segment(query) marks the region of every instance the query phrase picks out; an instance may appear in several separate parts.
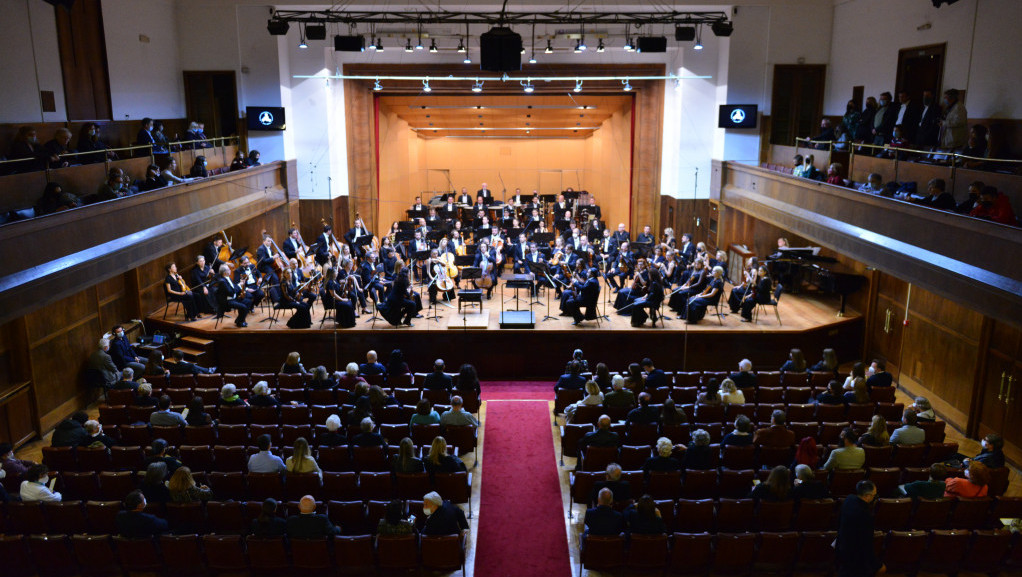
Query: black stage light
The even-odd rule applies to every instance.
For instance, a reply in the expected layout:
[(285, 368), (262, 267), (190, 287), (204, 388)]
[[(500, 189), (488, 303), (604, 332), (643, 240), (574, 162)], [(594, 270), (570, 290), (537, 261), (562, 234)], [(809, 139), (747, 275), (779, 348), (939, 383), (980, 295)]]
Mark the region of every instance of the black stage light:
[(307, 24), (305, 28), (306, 40), (325, 40), (326, 36), (326, 24)]
[(289, 29), (289, 24), (287, 21), (272, 19), (267, 22), (267, 28), (270, 34), (276, 36), (282, 36), (287, 34)]
[(365, 39), (363, 35), (353, 36), (349, 36), (335, 35), (334, 40), (334, 47), (335, 51), (354, 52), (362, 52), (365, 48)]
[(637, 51), (643, 53), (662, 53), (666, 52), (667, 40), (665, 36), (643, 36), (637, 38)]
[(727, 37), (731, 35), (733, 31), (733, 23), (726, 21), (720, 20), (715, 22), (710, 26), (715, 36), (722, 37)]
[(696, 35), (696, 31), (695, 27), (684, 27), (680, 26), (675, 28), (675, 40), (681, 42), (689, 42), (694, 40)]
[(494, 27), (480, 36), (480, 69), (493, 72), (521, 71), (522, 39), (520, 35), (505, 27)]

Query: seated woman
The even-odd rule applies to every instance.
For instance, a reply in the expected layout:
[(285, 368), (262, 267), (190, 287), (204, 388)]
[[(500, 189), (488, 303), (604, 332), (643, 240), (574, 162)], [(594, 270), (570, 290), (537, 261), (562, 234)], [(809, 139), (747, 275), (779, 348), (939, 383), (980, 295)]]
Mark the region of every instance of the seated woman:
[(719, 265), (712, 268), (712, 278), (704, 291), (690, 300), (684, 314), (680, 317), (684, 319), (690, 324), (698, 322), (704, 317), (708, 308), (716, 306), (722, 296), (724, 283), (723, 277), (724, 271)]
[(603, 404), (604, 396), (599, 387), (594, 380), (588, 380), (585, 385), (586, 396), (581, 400), (575, 403), (568, 405), (565, 409), (565, 419), (567, 423), (572, 423), (576, 412), (579, 406), (587, 405), (590, 406), (597, 406)]
[(153, 392), (152, 385), (147, 382), (140, 382), (135, 393), (134, 404), (135, 406), (144, 407), (158, 407), (158, 399), (153, 396)]
[(945, 479), (945, 497), (974, 498), (987, 496), (990, 479), (989, 467), (980, 462), (972, 460), (966, 470), (963, 477), (956, 477)]
[(81, 206), (81, 202), (78, 197), (70, 193), (64, 192), (60, 184), (55, 182), (48, 182), (42, 195), (35, 207), (35, 216), (41, 216)]
[(856, 377), (852, 383), (852, 389), (844, 393), (843, 399), (846, 404), (863, 404), (870, 403), (870, 395), (864, 378), (860, 377)]
[(207, 165), (207, 161), (205, 156), (199, 155), (195, 157), (195, 159), (190, 171), (189, 176), (191, 178), (205, 178), (209, 176)]
[(917, 422), (935, 422), (936, 418), (929, 400), (925, 397), (915, 397), (912, 407), (916, 412)]
[(168, 303), (173, 302), (180, 302), (184, 306), (186, 321), (195, 321), (199, 316), (199, 306), (196, 299), (197, 295), (192, 292), (185, 283), (183, 278), (178, 274), (178, 270), (176, 264), (172, 262), (164, 266), (167, 274), (164, 280), (164, 292)]
[(237, 393), (237, 389), (235, 385), (229, 383), (222, 386), (218, 402), (221, 407), (226, 406), (242, 406), (247, 404), (245, 400)]
[(681, 470), (681, 464), (673, 455), (674, 446), (671, 440), (665, 437), (660, 437), (656, 443), (656, 456), (647, 459), (641, 469), (647, 474), (654, 472), (672, 472)]
[(790, 350), (789, 356), (789, 360), (784, 363), (780, 368), (780, 372), (788, 372), (803, 373), (807, 371), (807, 366), (804, 355), (800, 349), (794, 348)]
[(142, 492), (148, 503), (165, 504), (171, 500), (171, 496), (168, 488), (165, 482), (167, 475), (167, 464), (162, 461), (155, 461), (147, 464), (145, 475), (139, 488)]
[(845, 392), (853, 390), (853, 383), (856, 378), (866, 378), (866, 365), (861, 362), (856, 362), (853, 366), (851, 371), (844, 381), (842, 388)]
[[(710, 378), (707, 382), (705, 391), (698, 394), (696, 404), (699, 405), (718, 405), (722, 403), (720, 394), (719, 383), (716, 378)], [(696, 410), (698, 416), (698, 407), (697, 405)]]
[(811, 367), (809, 371), (818, 372), (833, 372), (837, 377), (838, 362), (835, 350), (831, 348), (825, 348), (822, 353), (822, 357), (821, 361)]
[(462, 364), (459, 370), (458, 384), (456, 390), (460, 391), (464, 393), (473, 392), (478, 393), (480, 390), (479, 380), (476, 369), (473, 364)]
[(149, 355), (145, 368), (143, 372), (143, 376), (150, 377), (166, 377), (170, 372), (164, 366), (164, 354), (159, 350), (153, 350)]
[(271, 407), (278, 406), (280, 403), (275, 397), (270, 394), (270, 389), (268, 383), (265, 381), (258, 381), (252, 390), (252, 396), (249, 400), (249, 404), (254, 407)]
[(787, 501), (791, 499), (790, 495), (791, 489), (790, 473), (788, 468), (784, 466), (777, 466), (773, 468), (765, 481), (755, 486), (750, 493), (749, 497), (756, 500), (773, 501)]
[(238, 149), (230, 165), (230, 171), (232, 172), (244, 169), (248, 167), (246, 160), (245, 153)]
[(450, 473), (468, 471), (465, 465), (458, 457), (448, 454), (446, 440), (440, 436), (436, 436), (433, 441), (428, 455), (424, 462), (425, 469), (429, 473), (431, 477), (437, 473)]
[(324, 279), (320, 295), (321, 301), (325, 310), (334, 310), (335, 325), (345, 328), (355, 327), (356, 317), (354, 301), (345, 297), (341, 284), (337, 279), (337, 270), (326, 265)]
[(140, 192), (144, 192), (153, 190), (167, 186), (167, 183), (161, 177), (161, 169), (155, 164), (151, 164), (147, 167), (144, 180), (140, 187)]
[(656, 503), (650, 495), (646, 494), (642, 496), (636, 504), (628, 508), (625, 512), (626, 531), (631, 534), (641, 534), (656, 535), (666, 533), (666, 526), (662, 518), (660, 510), (656, 507)]
[(662, 426), (682, 425), (688, 423), (688, 418), (686, 414), (681, 408), (677, 407), (673, 399), (669, 398), (664, 401), (661, 408), (659, 423)]
[(405, 361), (403, 353), (401, 349), (393, 349), (390, 355), (386, 372), (387, 376), (396, 376), (410, 374), (411, 372), (408, 365)]
[(311, 453), (307, 440), (303, 437), (298, 437), (294, 443), (292, 456), (288, 457), (285, 463), (285, 468), (288, 473), (316, 473), (322, 481), (322, 471)]
[(177, 159), (173, 156), (169, 156), (157, 162), (160, 169), (160, 177), (167, 186), (186, 183), (194, 180), (189, 177), (179, 177), (174, 173), (177, 169)]
[(637, 363), (630, 363), (627, 368), (627, 372), (624, 376), (624, 387), (632, 392), (636, 395), (643, 392), (645, 384), (645, 377), (643, 376), (641, 366)]
[(431, 406), (430, 401), (422, 397), (417, 403), (415, 412), (412, 416), (409, 423), (410, 426), (419, 425), (425, 425), (440, 424), (440, 419), (439, 415)]
[(734, 430), (725, 435), (721, 442), (721, 446), (751, 446), (753, 439), (753, 427), (750, 419), (746, 414), (738, 415), (734, 423)]
[(424, 465), (422, 460), (415, 457), (415, 448), (412, 439), (408, 437), (403, 437), (399, 444), (399, 449), (397, 457), (392, 460), (391, 466), (393, 474), (406, 474), (421, 473), (425, 471)]
[(279, 372), (283, 374), (303, 374), (307, 372), (301, 362), (300, 354), (297, 352), (290, 352), (288, 355), (284, 363), (281, 367)]
[(757, 279), (751, 290), (744, 295), (739, 308), (741, 314), (742, 322), (751, 322), (753, 311), (757, 305), (764, 304), (769, 304), (772, 302), (773, 282), (767, 269), (765, 266), (761, 266), (757, 274)]
[(190, 469), (185, 466), (180, 466), (173, 474), (168, 482), (168, 487), (171, 501), (177, 503), (187, 503), (203, 501), (207, 501), (212, 497), (212, 493), (209, 487), (205, 485), (197, 485), (194, 480)]
[(880, 447), (890, 445), (890, 436), (887, 428), (887, 424), (883, 415), (877, 414), (872, 417), (870, 426), (864, 434), (858, 438), (857, 444), (861, 447), (868, 446)]
[(366, 391), (368, 391), (368, 385), (364, 379), (359, 374), (359, 367), (357, 363), (352, 362), (345, 365), (345, 373), (339, 377), (337, 383), (338, 387), (351, 391), (357, 392), (357, 388), (361, 385), (366, 385)]
[(818, 394), (814, 400), (814, 403), (826, 405), (837, 405), (844, 404), (843, 392), (841, 384), (836, 380), (831, 380), (826, 390)]
[(278, 504), (276, 500), (272, 498), (266, 498), (262, 504), (260, 514), (256, 518), (252, 520), (249, 530), (250, 535), (257, 538), (264, 538), (283, 537), (286, 533), (286, 520), (276, 514)]
[(212, 424), (212, 419), (209, 413), (205, 413), (203, 400), (201, 396), (194, 396), (187, 406), (188, 414), (184, 417), (188, 426), (203, 426)]
[(680, 314), (685, 314), (690, 298), (701, 293), (709, 281), (709, 278), (703, 260), (694, 260), (691, 271), (685, 271), (689, 273), (679, 288), (674, 290), (669, 297), (668, 304), (669, 308)]
[(646, 295), (637, 299), (632, 302), (631, 322), (631, 326), (636, 327), (643, 326), (647, 319), (650, 319), (654, 325), (658, 318), (658, 312), (664, 300), (664, 281), (659, 271), (655, 268), (651, 268), (648, 273), (649, 279), (649, 284)]
[(687, 447), (682, 463), (682, 467), (687, 470), (708, 470), (714, 468), (713, 457), (710, 446), (710, 436), (708, 432), (702, 429), (697, 429), (691, 433), (692, 441)]
[(335, 378), (327, 372), (327, 369), (322, 365), (314, 368), (312, 372), (312, 378), (306, 387), (310, 390), (325, 390), (333, 388), (338, 385)]
[(744, 404), (746, 401), (744, 394), (741, 390), (737, 388), (733, 380), (726, 378), (721, 384), (719, 392), (720, 399), (723, 404)]
[(261, 166), (260, 158), (261, 156), (259, 150), (251, 150), (248, 155), (246, 159), (246, 166), (251, 167)]

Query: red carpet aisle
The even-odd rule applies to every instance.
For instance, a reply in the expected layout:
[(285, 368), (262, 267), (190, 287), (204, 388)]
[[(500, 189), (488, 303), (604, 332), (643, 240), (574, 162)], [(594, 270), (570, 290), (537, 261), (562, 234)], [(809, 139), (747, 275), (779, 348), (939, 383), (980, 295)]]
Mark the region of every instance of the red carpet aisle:
[(571, 572), (557, 466), (554, 454), (548, 403), (544, 401), (495, 401), (487, 402), (484, 444), (484, 458), (474, 574), (478, 577), (516, 577), (525, 576), (570, 577)]
[(481, 386), (481, 399), (485, 401), (492, 400), (554, 400), (554, 394), (553, 389), (554, 381), (482, 381)]

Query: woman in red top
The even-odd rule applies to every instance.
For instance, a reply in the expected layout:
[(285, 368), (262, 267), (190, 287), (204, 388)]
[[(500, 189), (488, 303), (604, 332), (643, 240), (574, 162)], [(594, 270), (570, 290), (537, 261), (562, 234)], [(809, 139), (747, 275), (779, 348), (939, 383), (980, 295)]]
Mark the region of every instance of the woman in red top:
[(990, 477), (989, 468), (981, 463), (974, 461), (970, 461), (968, 468), (965, 472), (965, 477), (955, 478), (948, 478), (945, 482), (945, 497), (973, 498), (987, 496)]

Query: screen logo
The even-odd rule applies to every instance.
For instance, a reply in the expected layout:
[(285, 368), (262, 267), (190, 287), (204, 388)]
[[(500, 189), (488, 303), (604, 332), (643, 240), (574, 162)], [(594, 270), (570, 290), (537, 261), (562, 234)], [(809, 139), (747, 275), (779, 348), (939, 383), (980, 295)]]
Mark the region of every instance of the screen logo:
[[(258, 116), (258, 120), (261, 124), (265, 126), (269, 126), (273, 124), (274, 118), (272, 114), (268, 111), (262, 111)], [(744, 117), (744, 113), (742, 116)]]
[(740, 124), (744, 122), (746, 117), (746, 114), (744, 110), (740, 108), (735, 108), (730, 115), (731, 121), (736, 124)]

